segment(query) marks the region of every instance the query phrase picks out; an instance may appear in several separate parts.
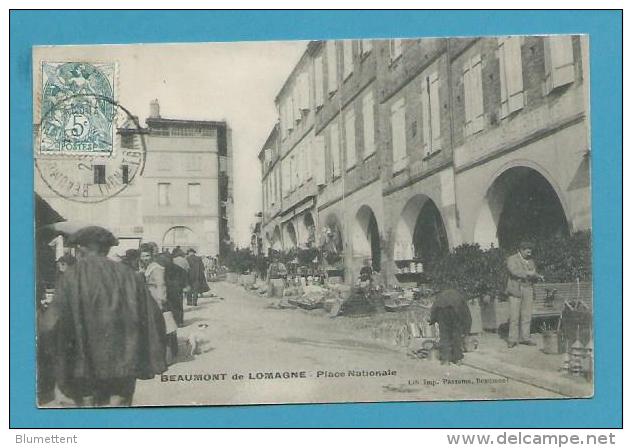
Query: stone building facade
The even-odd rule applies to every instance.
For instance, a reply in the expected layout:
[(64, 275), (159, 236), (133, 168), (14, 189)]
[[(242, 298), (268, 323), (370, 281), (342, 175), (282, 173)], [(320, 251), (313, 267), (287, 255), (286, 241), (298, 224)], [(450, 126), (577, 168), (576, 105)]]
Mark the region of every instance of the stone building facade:
[[(536, 238), (591, 229), (590, 180), (590, 136), (588, 100), (588, 39), (578, 36), (524, 37), (490, 38), (328, 41), (311, 42), (276, 99), (280, 118), (261, 151), (263, 187), (263, 245), (280, 249), (321, 243), (333, 227), (340, 236), (346, 280), (353, 280), (365, 258), (371, 258), (375, 269), (391, 274), (400, 261), (424, 261), (468, 241), (511, 249), (521, 238)], [(306, 224), (313, 223), (315, 238), (307, 239)]]
[(216, 255), (220, 253), (223, 241), (229, 242), (232, 232), (233, 222), (231, 130), (225, 121), (199, 121), (161, 118), (158, 100), (153, 100), (150, 106), (150, 114), (143, 129), (129, 123), (121, 125), (117, 133), (118, 145), (120, 149), (145, 147), (145, 160), (143, 172), (117, 195), (98, 203), (83, 203), (66, 200), (52, 191), (36, 176), (35, 191), (68, 220), (101, 225), (111, 230), (119, 239), (120, 245), (112, 249), (112, 253), (123, 254), (126, 248), (137, 247), (140, 242), (154, 241), (161, 249), (192, 248), (205, 255)]

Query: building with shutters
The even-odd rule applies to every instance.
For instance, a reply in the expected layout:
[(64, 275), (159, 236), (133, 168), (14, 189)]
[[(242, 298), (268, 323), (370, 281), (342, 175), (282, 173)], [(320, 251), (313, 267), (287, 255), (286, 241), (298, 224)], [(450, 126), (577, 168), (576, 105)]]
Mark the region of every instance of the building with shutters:
[(590, 144), (588, 94), (588, 39), (578, 36), (526, 36), (486, 38), (326, 41), (311, 42), (277, 97), (279, 122), (260, 153), (263, 178), (263, 247), (288, 248), (307, 244), (306, 221), (314, 224), (317, 245), (332, 228), (339, 236), (347, 281), (356, 277), (363, 260), (371, 256), (374, 268), (390, 275), (398, 264), (413, 261), (427, 262), (464, 242), (512, 249), (520, 239), (566, 234), (591, 228), (590, 179)]
[[(193, 248), (203, 255), (216, 255), (220, 253), (223, 241), (230, 241), (233, 223), (231, 130), (225, 121), (200, 121), (165, 118), (161, 116), (158, 101), (153, 100), (145, 128), (138, 128), (130, 123), (122, 124), (117, 133), (120, 149), (145, 147), (145, 163), (142, 175), (138, 176), (119, 194), (97, 203), (86, 203), (70, 201), (53, 193), (37, 175), (35, 191), (61, 213), (68, 220), (101, 225), (111, 230), (119, 239), (119, 246), (112, 249), (112, 253), (123, 254), (127, 248), (136, 247), (142, 241), (153, 241), (163, 250), (179, 246), (184, 249)], [(98, 184), (107, 177), (108, 166), (93, 164), (86, 182)]]

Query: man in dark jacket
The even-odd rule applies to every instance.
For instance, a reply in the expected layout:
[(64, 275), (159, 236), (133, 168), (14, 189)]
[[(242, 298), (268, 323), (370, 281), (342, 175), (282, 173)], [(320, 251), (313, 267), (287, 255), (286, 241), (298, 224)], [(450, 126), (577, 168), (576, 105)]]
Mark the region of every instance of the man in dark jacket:
[(454, 287), (450, 287), (437, 295), (431, 309), (430, 324), (438, 323), (439, 327), (440, 338), (439, 345), (440, 357), (442, 364), (454, 363), (459, 364), (463, 358), (463, 349), (464, 337), (469, 334), (472, 322), (470, 312), (464, 294)]
[(92, 226), (80, 230), (70, 237), (69, 242), (77, 247), (79, 258), (76, 264), (68, 269), (60, 280), (52, 306), (58, 308), (57, 339), (58, 346), (55, 367), (56, 378), (62, 392), (73, 399), (78, 406), (131, 406), (136, 379), (150, 379), (166, 370), (165, 355), (165, 326), (162, 314), (154, 300), (148, 295), (144, 285), (127, 265), (108, 259), (107, 254), (110, 247), (117, 244), (116, 238), (108, 231), (100, 227)]
[(197, 306), (199, 295), (210, 290), (205, 278), (205, 270), (204, 265), (200, 257), (197, 256), (195, 250), (191, 248), (187, 251), (187, 255), (186, 259), (190, 267), (188, 274), (189, 274), (189, 284), (191, 289), (187, 297), (187, 304), (191, 306)]
[(167, 301), (169, 306), (169, 310), (172, 311), (175, 320), (179, 327), (183, 325), (183, 291), (188, 284), (188, 273), (178, 265), (174, 263), (169, 253), (161, 253), (156, 257), (156, 261), (165, 268), (165, 280), (167, 291)]

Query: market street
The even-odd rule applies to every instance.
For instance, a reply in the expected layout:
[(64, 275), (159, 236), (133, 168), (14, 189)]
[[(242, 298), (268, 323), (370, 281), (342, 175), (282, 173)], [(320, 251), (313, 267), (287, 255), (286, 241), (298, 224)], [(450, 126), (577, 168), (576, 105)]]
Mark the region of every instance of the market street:
[(185, 327), (178, 330), (182, 352), (189, 334), (201, 323), (208, 323), (204, 338), (209, 340), (209, 350), (193, 358), (181, 352), (179, 362), (171, 366), (165, 374), (152, 380), (138, 381), (134, 401), (135, 406), (323, 402), (440, 400), (522, 398), (562, 398), (553, 392), (467, 366), (443, 366), (437, 360), (428, 361), (408, 358), (404, 349), (377, 341), (349, 325), (353, 318), (330, 318), (322, 310), (274, 309), (278, 299), (263, 298), (230, 283), (220, 282), (210, 285), (218, 298), (201, 297), (198, 308), (185, 307)]

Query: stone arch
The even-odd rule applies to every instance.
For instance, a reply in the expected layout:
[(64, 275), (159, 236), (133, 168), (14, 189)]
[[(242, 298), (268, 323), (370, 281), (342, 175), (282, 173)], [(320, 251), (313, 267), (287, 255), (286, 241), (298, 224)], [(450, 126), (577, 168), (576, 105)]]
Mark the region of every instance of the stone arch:
[(280, 225), (276, 225), (273, 231), (271, 242), (271, 248), (276, 251), (281, 251), (283, 247), (282, 244), (282, 239), (281, 230), (279, 226)]
[(355, 217), (352, 234), (352, 242), (353, 258), (357, 260), (361, 265), (366, 258), (371, 258), (373, 270), (379, 271), (381, 264), (381, 241), (380, 234), (376, 217), (372, 209), (367, 205), (363, 205), (358, 210)]
[(286, 250), (297, 247), (298, 245), (298, 238), (295, 226), (290, 220), (284, 224), (284, 232), (283, 245)]
[(322, 226), (320, 230), (320, 234), (317, 238), (320, 242), (321, 246), (330, 246), (331, 250), (335, 248), (336, 252), (342, 253), (344, 248), (343, 239), (344, 237), (342, 224), (336, 213), (330, 213), (322, 223)]
[(512, 251), (522, 239), (534, 239), (556, 235), (566, 235), (571, 231), (566, 207), (559, 189), (548, 173), (540, 167), (528, 161), (516, 161), (500, 169), (490, 182), (480, 206), (474, 230), (474, 240), (483, 247), (498, 246)]
[(443, 217), (440, 211), (432, 199), (423, 194), (417, 194), (408, 200), (401, 213), (395, 229), (394, 248), (394, 260), (419, 259), (428, 260), (448, 251), (449, 247), (448, 239)]
[(199, 243), (194, 231), (188, 227), (184, 226), (175, 226), (168, 229), (163, 236), (162, 241), (162, 250), (170, 250), (170, 251), (179, 246), (183, 250), (185, 251), (191, 248), (198, 250)]
[(301, 232), (302, 238), (301, 244), (307, 247), (312, 247), (317, 243), (316, 234), (316, 223), (313, 215), (311, 211), (306, 211), (300, 221), (302, 226)]

